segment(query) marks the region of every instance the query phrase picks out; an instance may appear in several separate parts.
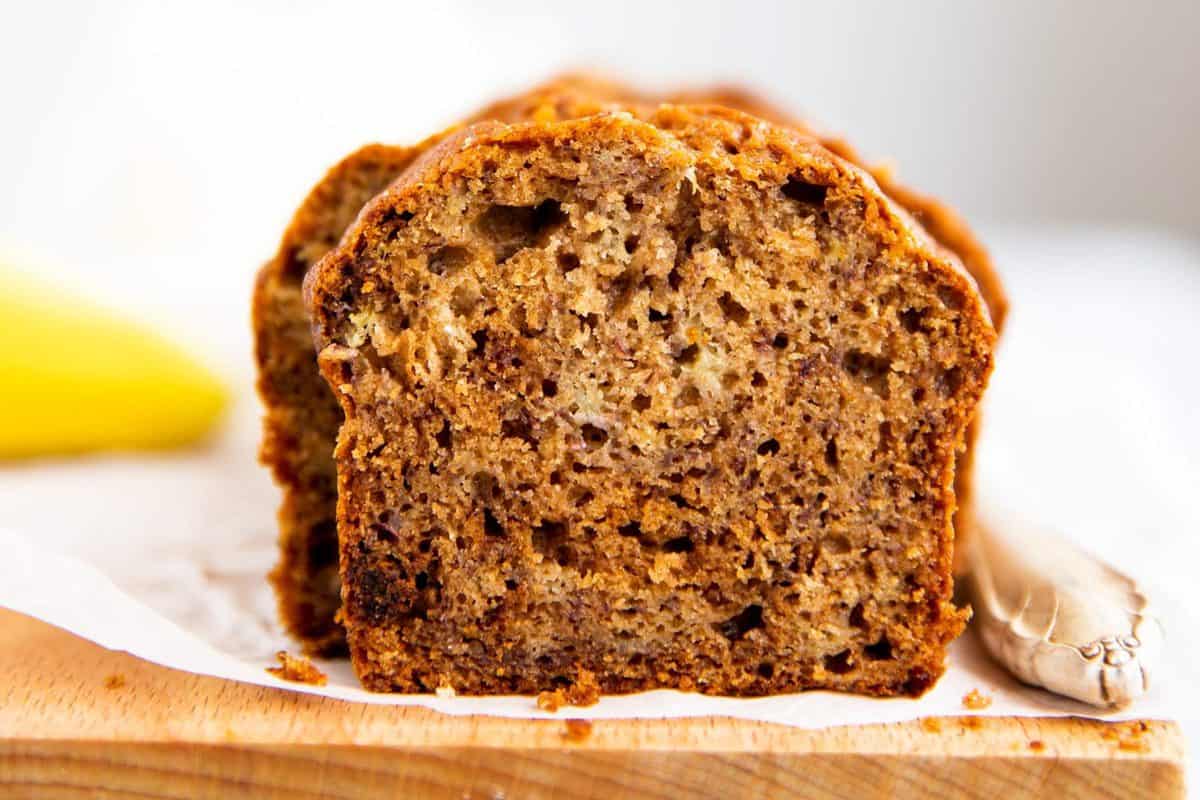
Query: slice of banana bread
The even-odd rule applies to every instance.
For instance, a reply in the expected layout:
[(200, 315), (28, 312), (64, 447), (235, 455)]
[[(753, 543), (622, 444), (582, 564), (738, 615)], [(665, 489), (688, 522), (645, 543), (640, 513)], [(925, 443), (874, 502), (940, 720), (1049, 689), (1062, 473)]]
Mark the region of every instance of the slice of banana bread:
[(271, 575), (286, 627), (313, 653), (332, 654), (345, 651), (344, 631), (334, 618), (340, 603), (335, 512), (336, 482), (332, 450), (342, 418), (340, 407), (318, 373), (308, 317), (301, 295), (302, 277), (337, 241), (365, 203), (381, 191), (410, 164), (420, 149), (371, 145), (357, 151), (332, 168), (308, 196), (291, 221), (275, 257), (260, 270), (255, 289), (252, 310), (259, 392), (265, 408), (260, 459), (271, 468), (285, 495), (278, 513), (281, 558)]
[[(313, 653), (334, 654), (345, 650), (344, 633), (335, 616), (340, 605), (335, 518), (336, 491), (332, 452), (342, 412), (318, 373), (299, 287), (302, 277), (336, 242), (364, 204), (403, 172), (417, 156), (447, 134), (440, 134), (414, 147), (367, 146), (352, 154), (328, 172), (296, 212), (273, 259), (262, 267), (255, 288), (253, 316), (260, 393), (266, 408), (261, 459), (270, 466), (285, 495), (279, 511), (280, 560), (272, 574), (285, 626)], [(663, 101), (716, 104), (741, 109), (816, 137), (809, 127), (752, 94), (726, 87), (656, 97), (592, 75), (567, 75), (473, 113), (468, 121), (555, 121), (624, 107), (645, 118)], [(939, 202), (907, 190), (881, 169), (870, 170), (886, 193), (899, 202), (942, 244), (961, 257), (981, 289), (998, 330), (1007, 304), (986, 252), (958, 217)], [(961, 456), (955, 483), (961, 512), (969, 488), (969, 445)], [(843, 158), (866, 168), (865, 162), (843, 141), (823, 136), (819, 140)]]
[(995, 333), (976, 283), (862, 172), (791, 128), (723, 109), (666, 105), (642, 118), (611, 112), (576, 120), (475, 126), (459, 132), (425, 154), (373, 202), (304, 281), (321, 370), (345, 412), (336, 451), (343, 616), (355, 669), (367, 688), (384, 691), (534, 692), (592, 674), (606, 693), (669, 686), (734, 695), (827, 687), (885, 695), (922, 693), (943, 669), (945, 644), (962, 629), (963, 615), (950, 604), (954, 462), (990, 371)]

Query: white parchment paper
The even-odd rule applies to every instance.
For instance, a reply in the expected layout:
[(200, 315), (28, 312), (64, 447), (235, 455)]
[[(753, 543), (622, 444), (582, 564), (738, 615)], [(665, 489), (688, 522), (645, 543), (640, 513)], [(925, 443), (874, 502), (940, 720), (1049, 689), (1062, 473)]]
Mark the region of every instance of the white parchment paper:
[[(1178, 271), (1169, 304), (1163, 292), (1132, 281), (1118, 251), (1109, 273), (1093, 264), (1083, 305), (1074, 273), (1008, 273), (1018, 302), (994, 384), (980, 464), (980, 491), (991, 503), (1056, 528), (1148, 583), (1164, 613), (1168, 639), (1167, 660), (1149, 697), (1113, 715), (1017, 683), (989, 660), (970, 631), (951, 647), (946, 676), (922, 699), (874, 699), (824, 692), (753, 699), (720, 698), (666, 691), (603, 698), (596, 706), (570, 713), (602, 718), (722, 715), (808, 727), (896, 721), (934, 715), (1081, 715), (1113, 719), (1194, 716), (1200, 705), (1191, 641), (1191, 566), (1195, 564), (1196, 492), (1200, 485), (1195, 432), (1172, 423), (1190, 414), (1200, 386), (1194, 369), (1182, 376), (1168, 365), (1194, 362), (1195, 307), (1200, 304), (1200, 272)], [(0, 605), (29, 614), (103, 645), (172, 668), (357, 702), (425, 706), (449, 714), (482, 714), (531, 718), (545, 716), (530, 697), (477, 698), (370, 694), (358, 687), (347, 661), (318, 661), (330, 680), (324, 688), (284, 682), (265, 672), (278, 649), (299, 650), (280, 630), (265, 575), (274, 560), (274, 512), (279, 496), (255, 458), (259, 408), (247, 391), (220, 439), (205, 449), (181, 454), (113, 457), (8, 465), (0, 469)], [(994, 701), (987, 710), (966, 709), (962, 697), (975, 688)], [(1178, 331), (1147, 330), (1140, 322), (1152, 314)], [(1108, 326), (1090, 323), (1101, 303)], [(1043, 301), (1047, 295), (1074, 299), (1074, 305)], [(1131, 246), (1129, 259), (1144, 251)]]

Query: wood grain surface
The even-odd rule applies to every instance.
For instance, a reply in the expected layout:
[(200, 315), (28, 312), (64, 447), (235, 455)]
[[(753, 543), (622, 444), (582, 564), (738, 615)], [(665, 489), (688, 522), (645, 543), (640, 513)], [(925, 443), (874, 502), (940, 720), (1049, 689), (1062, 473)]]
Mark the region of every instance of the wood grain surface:
[(650, 721), (567, 721), (587, 709), (562, 709), (563, 720), (518, 721), (484, 717), (451, 717), (420, 709), (362, 705), (197, 676), (164, 668), (97, 646), (32, 619), (0, 609), (0, 798), (343, 798), (376, 797), (433, 798), (716, 798), (1174, 798), (1183, 796), (1184, 741), (1177, 726), (1167, 722), (1103, 723), (1073, 719), (929, 719), (910, 723), (812, 730), (720, 718)]

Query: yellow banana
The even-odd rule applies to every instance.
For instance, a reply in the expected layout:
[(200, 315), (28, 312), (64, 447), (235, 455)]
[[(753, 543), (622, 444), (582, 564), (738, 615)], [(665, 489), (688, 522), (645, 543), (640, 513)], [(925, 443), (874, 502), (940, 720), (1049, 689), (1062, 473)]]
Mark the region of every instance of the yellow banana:
[(154, 332), (86, 301), (0, 266), (0, 459), (106, 450), (162, 449), (193, 443), (212, 431), (228, 401), (227, 391), (219, 380), (187, 353)]

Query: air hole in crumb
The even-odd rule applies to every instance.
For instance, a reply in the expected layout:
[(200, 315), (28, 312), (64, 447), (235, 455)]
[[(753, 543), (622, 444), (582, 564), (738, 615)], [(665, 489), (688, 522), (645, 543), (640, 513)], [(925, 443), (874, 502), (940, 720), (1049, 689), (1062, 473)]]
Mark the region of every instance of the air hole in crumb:
[(699, 405), (701, 397), (699, 389), (694, 385), (688, 385), (678, 396), (677, 401), (677, 405), (681, 407), (686, 407)]
[(736, 387), (739, 381), (740, 376), (735, 372), (730, 371), (723, 374), (721, 380), (722, 387), (728, 390)]
[(505, 585), (506, 589), (510, 591), (515, 590), (519, 585), (517, 581), (513, 579), (505, 579)]
[(489, 536), (496, 537), (504, 536), (505, 532), (503, 527), (489, 508), (484, 508), (484, 533)]
[(872, 644), (864, 647), (864, 654), (870, 659), (875, 661), (890, 660), (893, 656), (891, 643), (886, 636), (882, 636), (879, 640)]
[(668, 274), (667, 279), (668, 279), (668, 283), (672, 290), (678, 290), (682, 283), (682, 276), (679, 271), (678, 266), (674, 266)]
[(848, 673), (854, 669), (851, 651), (847, 649), (833, 655), (824, 657), (824, 665), (826, 670), (838, 675), (843, 675)]
[(749, 631), (765, 627), (764, 626), (762, 605), (752, 604), (744, 608), (741, 612), (725, 621), (714, 625), (718, 632), (731, 642), (740, 641)]
[(938, 296), (943, 305), (949, 309), (954, 310), (960, 310), (963, 305), (963, 295), (950, 287), (942, 286), (937, 289)]
[(734, 299), (730, 293), (726, 292), (718, 299), (718, 303), (725, 316), (738, 324), (743, 324), (748, 320), (749, 314), (748, 310)]
[(642, 533), (642, 529), (640, 523), (637, 521), (632, 521), (618, 527), (618, 533), (623, 536), (630, 537), (641, 537)]
[(501, 422), (501, 433), (503, 437), (520, 439), (530, 445), (533, 450), (536, 451), (539, 443), (537, 437), (533, 433), (531, 423), (527, 418), (522, 417), (515, 419), (506, 419)]
[(898, 314), (900, 321), (905, 330), (911, 333), (916, 333), (923, 330), (923, 321), (926, 311), (912, 308), (908, 308), (900, 311)]
[(866, 624), (863, 603), (857, 603), (850, 612), (849, 617), (849, 624), (853, 627), (860, 629), (866, 629)]
[(563, 273), (569, 273), (579, 268), (581, 264), (579, 257), (575, 254), (570, 252), (563, 252), (558, 254), (557, 258), (557, 262), (560, 268)]
[(632, 401), (632, 407), (637, 411), (643, 411), (649, 409), (651, 405), (651, 399), (649, 396), (642, 394), (637, 394)]
[(681, 494), (672, 494), (667, 499), (679, 508), (685, 508), (689, 509), (693, 507), (689, 503)]
[(759, 455), (774, 455), (778, 453), (780, 449), (780, 445), (776, 439), (772, 438), (763, 442), (758, 446), (757, 451)]
[(757, 674), (764, 679), (769, 680), (773, 678), (775, 670), (775, 668), (773, 664), (769, 662), (763, 662), (758, 665)]
[(436, 444), (442, 449), (450, 450), (452, 444), (452, 433), (450, 424), (448, 420), (444, 420), (442, 429), (435, 435)]
[(595, 498), (594, 493), (588, 490), (583, 490), (575, 500), (575, 506), (580, 507), (585, 506)]
[(963, 382), (963, 373), (960, 367), (953, 367), (944, 371), (938, 376), (937, 383), (937, 387), (940, 394), (945, 397), (951, 397), (956, 394), (961, 387)]
[(467, 248), (459, 246), (445, 246), (437, 250), (428, 258), (428, 270), (435, 275), (446, 276), (455, 274), (471, 261), (471, 253)]
[(789, 199), (806, 204), (819, 205), (824, 204), (829, 187), (805, 181), (800, 175), (796, 174), (789, 177), (788, 181), (781, 187), (782, 194)]
[(566, 541), (567, 528), (564, 523), (557, 521), (544, 521), (533, 529), (531, 535), (531, 543), (534, 549), (542, 555), (545, 559), (554, 561), (561, 566), (568, 566), (572, 560), (572, 553)]
[(843, 365), (847, 373), (853, 377), (863, 382), (877, 394), (886, 399), (889, 395), (888, 375), (891, 367), (890, 359), (856, 350), (852, 350), (846, 353), (843, 359)]
[[(381, 524), (373, 524), (369, 527), (375, 535), (377, 540), (382, 543), (393, 544), (397, 542), (398, 538), (396, 533), (391, 527)], [(325, 563), (335, 563), (336, 558)]]
[(591, 331), (595, 330), (599, 321), (599, 315), (596, 313), (589, 313), (585, 315), (581, 315), (573, 311), (571, 313), (575, 315), (580, 321), (580, 329), (583, 330), (585, 328)]
[(471, 477), (472, 489), (475, 497), (485, 502), (491, 500), (495, 493), (496, 479), (492, 474), (481, 471), (476, 473)]
[(922, 404), (926, 396), (926, 391), (923, 387), (915, 388), (912, 393), (912, 399), (915, 404)]
[(548, 478), (550, 485), (561, 485), (561, 473), (556, 470), (551, 472)]
[(824, 456), (825, 464), (833, 469), (837, 469), (839, 462), (839, 456), (836, 438), (832, 438), (827, 441)]
[(586, 423), (581, 426), (581, 434), (585, 443), (592, 447), (598, 447), (604, 445), (608, 439), (608, 432), (600, 427), (590, 423)]
[(690, 537), (686, 536), (681, 536), (666, 541), (663, 546), (663, 550), (668, 553), (689, 553), (694, 551), (695, 547), (694, 543)]
[(772, 346), (777, 349), (786, 349), (789, 343), (789, 339), (787, 335), (779, 332), (774, 338), (772, 342)]
[(630, 212), (631, 214), (640, 211), (643, 207), (642, 201), (631, 195), (626, 195), (624, 199), (624, 203), (626, 210)]
[(849, 553), (851, 549), (851, 545), (848, 539), (844, 536), (835, 534), (824, 537), (821, 542), (821, 552), (836, 555), (843, 555)]
[(753, 374), (750, 385), (756, 388), (761, 388), (767, 385), (767, 381), (764, 375), (760, 372), (755, 371)]
[(565, 223), (567, 216), (557, 200), (548, 199), (535, 206), (514, 206), (496, 205), (491, 207), (481, 215), (476, 222), (477, 230), (492, 241), (496, 263), (502, 263), (520, 250), (535, 245), (542, 236), (552, 228)]
[(549, 398), (556, 396), (558, 389), (557, 384), (554, 380), (546, 379), (542, 381), (541, 387), (543, 396)]
[(488, 334), (486, 329), (482, 329), (472, 333), (472, 338), (475, 343), (472, 353), (477, 356), (483, 355), (485, 351), (488, 340)]
[(624, 249), (629, 254), (633, 254), (637, 249), (640, 243), (640, 237), (635, 234), (627, 237), (624, 242)]
[(662, 322), (670, 319), (670, 314), (658, 311), (657, 309), (649, 308), (648, 313), (648, 319), (652, 322)]
[(698, 345), (693, 344), (685, 347), (680, 351), (676, 357), (677, 362), (688, 365), (693, 364), (698, 360), (699, 354), (699, 349)]

